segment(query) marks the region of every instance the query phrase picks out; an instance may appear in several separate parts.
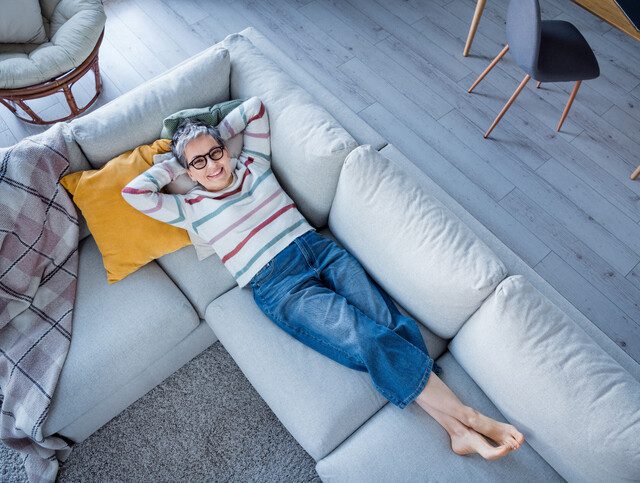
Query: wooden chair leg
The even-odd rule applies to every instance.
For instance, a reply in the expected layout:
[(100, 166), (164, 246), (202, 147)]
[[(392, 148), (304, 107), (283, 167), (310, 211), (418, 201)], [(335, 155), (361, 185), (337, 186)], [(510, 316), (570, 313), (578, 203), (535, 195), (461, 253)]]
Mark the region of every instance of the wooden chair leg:
[(16, 110), (15, 115), (19, 118), (28, 122), (38, 124), (43, 124), (44, 120), (31, 109), (31, 107), (26, 104), (23, 99), (19, 99), (14, 102), (26, 113), (26, 114), (30, 116), (30, 119), (26, 119), (18, 115)]
[(582, 81), (578, 80), (575, 84), (568, 101), (565, 107), (559, 122), (555, 131), (559, 132), (563, 123), (566, 118), (579, 89)]
[(469, 51), (475, 35), (481, 17), (487, 0), (477, 0), (476, 6), (466, 42), (463, 53), (463, 56), (468, 56)]
[(630, 179), (635, 180), (640, 174), (640, 165), (639, 165), (630, 176)]
[(489, 65), (480, 75), (468, 90), (468, 93), (471, 93), (472, 91), (479, 83), (488, 73), (499, 61), (507, 52), (509, 49), (508, 43), (502, 50), (494, 59)]
[(68, 105), (73, 115), (77, 116), (79, 112), (79, 109), (76, 102), (71, 88), (73, 84), (63, 85), (63, 91)]
[(95, 83), (95, 90), (98, 95), (101, 91), (102, 87), (102, 82), (100, 72), (98, 57), (98, 55), (96, 55), (95, 59), (91, 68), (92, 69), (94, 73)]
[(17, 111), (16, 110), (13, 104), (9, 101), (4, 99), (5, 98), (0, 98), (0, 103), (6, 107), (15, 115)]
[(484, 133), (484, 138), (486, 139), (513, 103), (519, 94), (525, 86), (531, 77), (528, 73), (521, 82), (511, 97), (507, 102), (485, 134)]

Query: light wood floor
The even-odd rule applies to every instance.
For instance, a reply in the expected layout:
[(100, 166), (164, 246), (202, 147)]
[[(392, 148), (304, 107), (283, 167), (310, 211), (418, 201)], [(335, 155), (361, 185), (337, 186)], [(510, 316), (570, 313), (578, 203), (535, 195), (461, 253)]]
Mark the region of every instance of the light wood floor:
[[(98, 107), (230, 34), (251, 25), (257, 28), (409, 157), (555, 287), (636, 361), (640, 360), (640, 183), (627, 178), (640, 160), (640, 44), (566, 0), (543, 0), (543, 19), (568, 19), (580, 29), (596, 53), (602, 72), (598, 79), (584, 82), (560, 134), (554, 131), (572, 84), (529, 84), (487, 141), (481, 136), (524, 75), (508, 54), (471, 95), (465, 90), (504, 45), (507, 0), (489, 0), (469, 57), (461, 56), (474, 6), (473, 0), (278, 0), (269, 1), (185, 0), (104, 0), (108, 18), (100, 59), (105, 87)], [(0, 145), (9, 145), (41, 129), (21, 123), (0, 106)], [(62, 110), (61, 104), (55, 99), (36, 103), (52, 115)], [(92, 80), (86, 78), (77, 94), (87, 100)]]

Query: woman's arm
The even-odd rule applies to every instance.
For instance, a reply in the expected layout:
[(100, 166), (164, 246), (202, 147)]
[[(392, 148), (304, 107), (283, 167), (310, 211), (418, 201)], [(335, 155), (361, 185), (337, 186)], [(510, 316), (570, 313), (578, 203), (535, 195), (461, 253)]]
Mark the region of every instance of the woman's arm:
[(258, 156), (270, 163), (271, 159), (270, 134), (269, 118), (265, 106), (259, 98), (254, 96), (248, 99), (231, 111), (217, 126), (224, 141), (226, 141), (239, 133), (244, 131), (243, 140), (243, 147), (242, 151), (249, 156), (255, 157)]
[(128, 183), (120, 192), (127, 203), (146, 215), (158, 220), (187, 230), (191, 229), (192, 210), (184, 195), (168, 194), (160, 193), (160, 189), (178, 176), (187, 171), (174, 157), (152, 166)]

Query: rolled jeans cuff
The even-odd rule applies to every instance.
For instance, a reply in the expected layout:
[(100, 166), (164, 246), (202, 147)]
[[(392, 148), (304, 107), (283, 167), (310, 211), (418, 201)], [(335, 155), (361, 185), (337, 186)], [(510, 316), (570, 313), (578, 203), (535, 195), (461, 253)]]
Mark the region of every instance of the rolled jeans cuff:
[(422, 391), (426, 385), (429, 377), (433, 369), (435, 362), (433, 358), (427, 356), (426, 363), (426, 367), (415, 391), (409, 396), (405, 400), (398, 402), (390, 401), (394, 404), (401, 409), (403, 409), (409, 404), (414, 401), (417, 397)]

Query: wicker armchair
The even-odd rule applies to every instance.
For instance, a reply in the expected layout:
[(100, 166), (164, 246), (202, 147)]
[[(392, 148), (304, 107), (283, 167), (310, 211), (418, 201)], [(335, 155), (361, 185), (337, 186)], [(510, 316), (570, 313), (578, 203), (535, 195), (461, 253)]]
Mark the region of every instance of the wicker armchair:
[[(98, 61), (98, 52), (104, 33), (106, 17), (101, 0), (39, 0), (47, 39), (44, 43), (0, 43), (0, 102), (14, 113), (19, 119), (32, 124), (49, 124), (70, 119), (82, 113), (95, 102), (102, 89)], [(70, 110), (70, 114), (63, 118), (44, 120), (27, 105), (25, 101), (49, 96), (62, 91)], [(89, 70), (93, 70), (95, 78), (95, 96), (83, 107), (78, 107), (71, 88)], [(18, 108), (31, 118), (22, 117), (17, 108)]]

